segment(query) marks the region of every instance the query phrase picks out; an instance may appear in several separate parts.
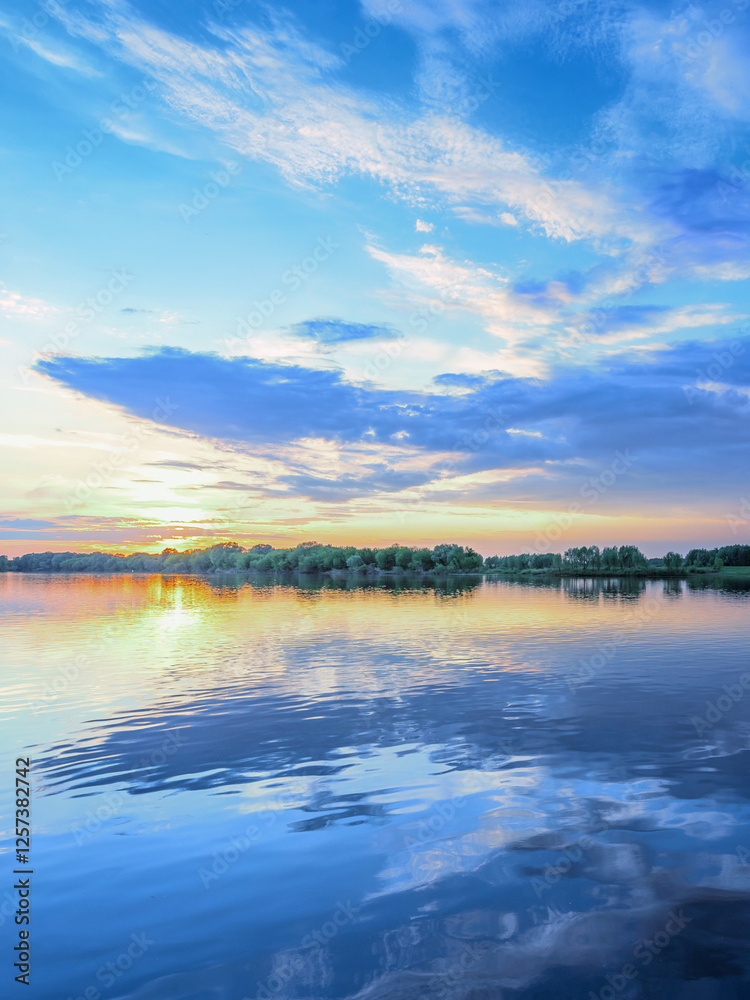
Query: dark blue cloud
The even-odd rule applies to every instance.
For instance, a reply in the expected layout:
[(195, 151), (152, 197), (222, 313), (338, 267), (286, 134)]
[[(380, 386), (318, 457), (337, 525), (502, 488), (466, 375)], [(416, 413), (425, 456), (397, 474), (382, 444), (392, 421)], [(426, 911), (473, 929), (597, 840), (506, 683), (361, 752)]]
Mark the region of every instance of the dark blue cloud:
[(750, 251), (750, 176), (728, 170), (690, 168), (658, 169), (649, 168), (636, 171), (633, 181), (635, 187), (649, 204), (649, 212), (659, 221), (667, 222), (673, 235), (662, 243), (660, 252), (668, 268), (682, 270), (721, 264), (737, 264), (748, 259)]
[(56, 526), (55, 522), (43, 520), (14, 518), (10, 519), (2, 518), (0, 521), (0, 529), (10, 529), (14, 530), (23, 529), (42, 529), (54, 527)]
[(44, 520), (12, 518), (14, 519), (0, 519), (0, 540), (37, 540), (48, 536), (43, 533), (56, 528), (55, 537), (58, 537), (59, 525), (54, 522)]
[(588, 276), (576, 271), (570, 271), (558, 275), (552, 280), (523, 279), (512, 284), (511, 291), (517, 298), (526, 304), (548, 309), (556, 309), (564, 306), (568, 294), (575, 296), (579, 296), (591, 279), (593, 271)]
[[(200, 435), (255, 446), (281, 446), (306, 437), (323, 437), (343, 445), (368, 444), (412, 448), (436, 458), (431, 471), (412, 474), (390, 468), (365, 469), (359, 477), (339, 482), (317, 479), (292, 471), (287, 480), (297, 491), (327, 499), (344, 499), (357, 493), (393, 492), (440, 476), (439, 452), (454, 451), (450, 470), (461, 473), (494, 469), (544, 468), (563, 479), (609, 464), (618, 448), (638, 453), (638, 476), (643, 490), (693, 487), (696, 493), (710, 488), (745, 489), (750, 447), (750, 401), (743, 389), (750, 385), (750, 338), (728, 341), (685, 343), (632, 360), (632, 355), (616, 358), (600, 370), (560, 369), (547, 381), (516, 378), (495, 372), (477, 376), (446, 375), (435, 380), (437, 387), (461, 385), (463, 393), (397, 391), (347, 383), (339, 373), (165, 348), (137, 358), (92, 359), (54, 356), (39, 361), (36, 368), (62, 384), (87, 396), (119, 405), (130, 413)], [(719, 394), (702, 387), (710, 380), (732, 387)]]
[(499, 371), (495, 370), (489, 370), (483, 373), (445, 373), (437, 376), (432, 380), (435, 385), (439, 387), (443, 386), (470, 389), (475, 389), (488, 383), (488, 382), (497, 381), (504, 377), (510, 377)]
[(350, 323), (340, 319), (330, 318), (317, 318), (294, 325), (291, 329), (297, 335), (312, 339), (328, 345), (358, 340), (392, 338), (397, 336), (397, 331), (386, 325)]
[(583, 291), (586, 286), (587, 282), (585, 275), (578, 271), (571, 271), (559, 276), (559, 279), (573, 295), (578, 295)]
[(77, 529), (66, 530), (65, 523), (86, 523), (81, 519), (74, 517), (62, 517), (57, 521), (52, 521), (33, 519), (0, 519), (0, 540), (32, 540), (40, 542), (72, 538), (80, 540), (81, 536)]
[(302, 472), (281, 476), (280, 480), (291, 487), (295, 495), (303, 495), (312, 499), (330, 503), (341, 503), (366, 495), (397, 492), (427, 483), (433, 477), (422, 472), (396, 470), (383, 465), (370, 474), (365, 470), (361, 476), (347, 475), (334, 480)]
[(717, 233), (746, 237), (750, 231), (750, 193), (746, 184), (734, 185), (730, 174), (711, 169), (690, 169), (657, 172), (653, 177), (651, 209), (659, 216), (676, 223), (685, 231), (697, 234)]
[(515, 283), (512, 287), (512, 291), (517, 298), (526, 304), (546, 309), (554, 309), (562, 305), (561, 290), (557, 284), (550, 281), (541, 281), (530, 279)]
[(175, 468), (189, 470), (196, 470), (201, 471), (205, 467), (194, 463), (175, 460), (164, 460), (162, 461), (146, 463), (145, 464), (156, 467), (165, 468)]
[(601, 333), (632, 327), (648, 327), (654, 325), (661, 318), (670, 311), (670, 307), (661, 305), (620, 305), (603, 310), (593, 310), (592, 316), (600, 321), (593, 324), (597, 331)]

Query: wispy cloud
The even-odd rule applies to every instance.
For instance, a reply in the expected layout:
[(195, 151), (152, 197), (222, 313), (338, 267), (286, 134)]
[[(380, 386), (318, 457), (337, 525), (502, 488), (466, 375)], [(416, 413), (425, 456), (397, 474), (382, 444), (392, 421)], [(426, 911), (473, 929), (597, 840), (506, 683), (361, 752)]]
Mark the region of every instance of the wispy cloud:
[(42, 41), (36, 37), (26, 37), (22, 34), (17, 34), (7, 22), (0, 21), (0, 25), (5, 27), (12, 44), (17, 49), (22, 46), (27, 48), (40, 58), (58, 68), (69, 69), (88, 77), (102, 77), (102, 72), (89, 64), (77, 53), (73, 52), (69, 49), (46, 41)]
[(68, 29), (104, 45), (113, 54), (157, 79), (169, 108), (190, 122), (211, 130), (238, 153), (273, 164), (294, 185), (328, 185), (349, 174), (374, 178), (388, 187), (394, 196), (417, 206), (432, 202), (460, 208), (472, 203), (493, 211), (498, 218), (519, 216), (546, 235), (568, 241), (589, 238), (612, 242), (641, 242), (654, 237), (650, 227), (607, 180), (583, 184), (569, 176), (549, 175), (541, 158), (509, 144), (448, 110), (378, 101), (345, 85), (340, 79), (341, 57), (305, 39), (290, 18), (274, 15), (269, 28), (247, 25), (233, 29), (210, 24), (216, 44), (199, 44), (154, 27), (124, 3), (100, 5), (97, 21), (66, 11)]
[(58, 312), (57, 307), (40, 299), (22, 295), (21, 293), (0, 288), (0, 312), (8, 318), (13, 318), (34, 320), (43, 318)]
[(142, 316), (158, 323), (168, 325), (183, 324), (187, 323), (192, 325), (194, 321), (187, 321), (177, 313), (172, 311), (146, 308), (124, 307), (119, 311), (123, 314), (130, 316)]
[(391, 339), (397, 335), (397, 331), (387, 326), (374, 324), (352, 323), (339, 319), (328, 319), (323, 318), (310, 320), (294, 325), (291, 329), (292, 333), (304, 338), (308, 338), (320, 343), (330, 345), (365, 340), (384, 339)]

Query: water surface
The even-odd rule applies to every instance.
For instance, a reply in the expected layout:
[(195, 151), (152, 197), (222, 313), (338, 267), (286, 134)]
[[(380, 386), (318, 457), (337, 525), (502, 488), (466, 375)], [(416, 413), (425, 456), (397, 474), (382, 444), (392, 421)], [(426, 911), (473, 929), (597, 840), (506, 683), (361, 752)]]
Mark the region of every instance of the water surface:
[[(137, 998), (141, 1000), (306, 1000), (336, 998), (426, 1000), (561, 1000), (596, 997), (733, 1000), (750, 996), (750, 728), (749, 591), (638, 581), (581, 581), (534, 585), (474, 580), (445, 584), (370, 586), (191, 578), (4, 575), (0, 577), (0, 615), (4, 635), (0, 698), (5, 771), (25, 747), (34, 759), (33, 986), (23, 994), (44, 1000)], [(14, 931), (6, 904), (0, 917), (8, 994), (24, 991), (7, 976)], [(11, 886), (10, 830), (3, 838), (3, 891)], [(12, 811), (7, 785), (2, 793), (2, 816)]]

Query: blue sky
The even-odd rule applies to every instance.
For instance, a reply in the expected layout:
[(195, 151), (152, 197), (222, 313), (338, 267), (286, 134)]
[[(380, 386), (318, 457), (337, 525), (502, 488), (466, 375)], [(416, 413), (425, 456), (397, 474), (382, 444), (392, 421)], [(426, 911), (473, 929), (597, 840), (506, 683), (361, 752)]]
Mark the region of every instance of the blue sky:
[(678, 7), (557, 0), (523, 5), (395, 0), (267, 6), (244, 0), (185, 3), (51, 2), (5, 4), (0, 13), (4, 102), (1, 111), (6, 182), (0, 195), (0, 305), (5, 393), (3, 544), (6, 552), (51, 548), (157, 548), (215, 537), (288, 544), (310, 537), (373, 544), (463, 541), (486, 553), (634, 541), (649, 551), (748, 540), (748, 466), (750, 142), (750, 2)]

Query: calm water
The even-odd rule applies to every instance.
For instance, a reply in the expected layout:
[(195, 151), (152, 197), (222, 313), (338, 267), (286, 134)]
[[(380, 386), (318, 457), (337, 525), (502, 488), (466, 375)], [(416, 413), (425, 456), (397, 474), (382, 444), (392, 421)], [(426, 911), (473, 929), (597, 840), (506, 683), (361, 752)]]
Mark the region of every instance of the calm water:
[[(5, 774), (20, 751), (34, 758), (32, 988), (13, 983), (11, 948), (17, 940), (5, 894), (13, 880), (9, 822), (2, 837), (1, 996), (66, 999), (211, 1000), (334, 998), (426, 1000), (677, 998), (684, 1000), (745, 1000), (750, 994), (750, 697), (740, 680), (749, 670), (750, 591), (618, 582), (539, 586), (488, 582), (408, 589), (271, 585), (264, 581), (2, 575), (0, 581), (3, 639), (0, 714)], [(10, 815), (10, 781), (2, 783), (2, 817)]]

